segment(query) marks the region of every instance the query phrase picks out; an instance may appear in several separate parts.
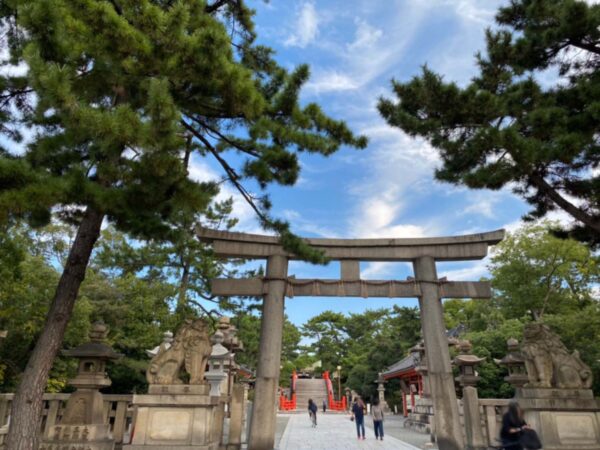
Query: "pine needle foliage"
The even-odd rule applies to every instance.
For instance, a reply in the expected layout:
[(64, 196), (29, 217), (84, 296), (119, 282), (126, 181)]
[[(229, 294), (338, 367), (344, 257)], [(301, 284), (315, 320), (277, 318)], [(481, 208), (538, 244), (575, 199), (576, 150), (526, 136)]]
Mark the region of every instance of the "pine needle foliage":
[(243, 1), (151, 0), (12, 0), (4, 3), (3, 20), (12, 63), (24, 63), (29, 68), (24, 76), (4, 76), (0, 81), (4, 101), (0, 120), (13, 139), (26, 126), (36, 133), (24, 154), (16, 155), (5, 148), (0, 155), (0, 220), (21, 216), (36, 224), (46, 224), (54, 213), (75, 221), (80, 207), (94, 206), (122, 230), (144, 237), (165, 236), (172, 230), (168, 222), (179, 210), (203, 211), (218, 190), (216, 183), (198, 183), (187, 177), (190, 154), (214, 157), (223, 168), (225, 177), (235, 185), (255, 209), (264, 226), (280, 233), (285, 244), (315, 261), (323, 260), (289, 233), (288, 224), (269, 217), (269, 197), (252, 195), (244, 186), (244, 180), (254, 179), (263, 190), (271, 183), (293, 185), (299, 174), (298, 152), (331, 154), (344, 144), (364, 148), (366, 139), (354, 136), (344, 123), (326, 116), (317, 104), (300, 105), (299, 93), (310, 72), (304, 64), (290, 73), (276, 63), (271, 49), (254, 44), (253, 13)]
[(464, 87), (445, 80), (425, 66), (421, 75), (407, 82), (392, 81), (395, 100), (380, 99), (379, 110), (390, 125), (401, 128), (410, 135), (425, 138), (439, 151), (443, 165), (435, 173), (439, 180), (475, 188), (499, 189), (508, 186), (533, 206), (526, 219), (543, 217), (552, 210), (562, 209), (574, 219), (573, 227), (561, 232), (596, 245), (600, 243), (600, 150), (598, 138), (600, 129), (600, 5), (592, 5), (580, 0), (512, 0), (506, 7), (500, 8), (496, 16), (497, 28), (486, 30), (487, 52), (477, 55), (478, 74)]

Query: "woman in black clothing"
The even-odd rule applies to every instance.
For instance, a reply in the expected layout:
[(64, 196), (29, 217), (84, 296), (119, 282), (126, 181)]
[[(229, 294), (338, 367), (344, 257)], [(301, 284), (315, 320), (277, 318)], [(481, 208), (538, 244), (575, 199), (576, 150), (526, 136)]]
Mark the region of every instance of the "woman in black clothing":
[(520, 442), (520, 440), (523, 430), (530, 429), (523, 418), (523, 412), (517, 401), (511, 401), (509, 404), (508, 410), (504, 415), (502, 421), (502, 426), (500, 434), (503, 448), (507, 450), (522, 450), (524, 449)]
[(311, 399), (309, 399), (308, 402), (308, 406), (309, 416), (311, 421), (312, 427), (316, 427), (317, 425), (317, 414), (318, 408), (315, 402)]

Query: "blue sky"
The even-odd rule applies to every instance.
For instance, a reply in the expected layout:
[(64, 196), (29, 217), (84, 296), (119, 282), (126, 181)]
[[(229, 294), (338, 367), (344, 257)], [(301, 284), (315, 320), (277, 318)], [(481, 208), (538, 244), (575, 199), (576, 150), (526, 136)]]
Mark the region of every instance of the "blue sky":
[[(302, 102), (318, 102), (327, 113), (348, 123), (355, 132), (367, 135), (370, 140), (369, 148), (361, 151), (345, 148), (329, 158), (301, 154), (302, 170), (299, 182), (292, 188), (271, 187), (270, 191), (274, 205), (274, 214), (289, 220), (294, 231), (302, 236), (351, 238), (408, 237), (467, 234), (503, 228), (516, 229), (528, 207), (507, 189), (498, 192), (469, 190), (435, 181), (432, 174), (439, 163), (436, 151), (423, 141), (413, 139), (387, 125), (375, 109), (379, 96), (390, 96), (390, 79), (407, 80), (418, 74), (423, 64), (464, 86), (475, 73), (474, 54), (484, 48), (484, 29), (492, 25), (495, 12), (504, 1), (492, 0), (273, 0), (249, 2), (257, 10), (256, 19), (259, 42), (275, 49), (279, 63), (291, 69), (300, 63), (309, 63), (312, 75), (303, 92)], [(286, 314), (298, 325), (327, 308), (343, 312), (356, 312), (393, 304), (416, 305), (416, 300), (299, 298), (286, 300)], [(476, 280), (487, 274), (485, 261), (438, 265), (439, 275), (455, 280)], [(407, 264), (373, 263), (361, 265), (363, 279), (403, 279), (413, 274)], [(338, 262), (324, 267), (293, 262), (288, 273), (301, 277), (335, 278), (339, 276)], [(237, 198), (235, 214), (240, 218), (239, 231), (261, 232), (250, 210)], [(214, 177), (218, 168), (209, 160), (195, 160), (192, 175), (202, 178)], [(225, 187), (222, 195), (236, 195), (231, 188)]]
[[(476, 73), (474, 54), (484, 49), (484, 30), (492, 25), (496, 10), (509, 0), (269, 0), (246, 0), (256, 11), (255, 20), (258, 42), (274, 49), (278, 63), (291, 70), (299, 64), (309, 64), (312, 75), (302, 94), (302, 103), (317, 102), (332, 117), (345, 120), (354, 131), (369, 138), (369, 148), (359, 151), (345, 147), (329, 158), (300, 154), (302, 173), (295, 187), (270, 186), (274, 215), (289, 220), (296, 234), (309, 237), (356, 238), (395, 238), (468, 234), (504, 228), (510, 231), (519, 227), (527, 206), (507, 188), (501, 191), (473, 190), (434, 181), (433, 174), (439, 163), (437, 152), (426, 143), (412, 138), (386, 124), (375, 108), (380, 96), (391, 97), (391, 78), (404, 81), (419, 74), (424, 63), (449, 80), (465, 86)], [(398, 304), (412, 306), (417, 304), (416, 299), (361, 299), (298, 298), (286, 300), (286, 313), (293, 322), (300, 325), (313, 316), (327, 309), (348, 313)], [(473, 262), (438, 264), (438, 274), (453, 280), (477, 280), (487, 274), (487, 260)], [(366, 279), (404, 279), (413, 272), (406, 263), (363, 263), (360, 276)], [(220, 198), (235, 198), (235, 214), (240, 220), (237, 231), (262, 233), (254, 214), (232, 187), (224, 184)], [(288, 273), (299, 278), (338, 278), (339, 262), (320, 267), (293, 261)], [(222, 179), (223, 175), (215, 161), (196, 157), (192, 161), (190, 176), (197, 180)], [(541, 74), (540, 81), (547, 86), (558, 80), (552, 72)], [(24, 147), (0, 136), (0, 140), (18, 154)], [(561, 212), (551, 214), (549, 218), (568, 224), (570, 219)], [(26, 65), (1, 69), (17, 73), (26, 72)], [(585, 0), (595, 4), (600, 0)]]

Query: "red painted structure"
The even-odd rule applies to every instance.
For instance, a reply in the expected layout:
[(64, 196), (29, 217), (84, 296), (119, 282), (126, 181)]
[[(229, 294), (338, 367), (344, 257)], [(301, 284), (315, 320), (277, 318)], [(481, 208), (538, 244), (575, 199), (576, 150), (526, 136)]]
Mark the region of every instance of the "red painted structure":
[(403, 413), (404, 417), (408, 417), (408, 395), (410, 398), (411, 411), (415, 406), (415, 395), (423, 396), (423, 377), (416, 371), (417, 363), (415, 357), (411, 355), (389, 367), (382, 375), (385, 380), (396, 379), (396, 378), (400, 379), (402, 387)]
[(282, 393), (280, 394), (279, 405), (279, 411), (287, 411), (296, 410), (297, 406), (296, 397), (296, 381), (298, 378), (296, 371), (294, 370), (292, 374), (291, 386), (290, 389), (290, 399), (286, 398)]
[(335, 411), (347, 411), (347, 401), (344, 395), (341, 400), (334, 400), (332, 381), (331, 382), (329, 371), (325, 371), (323, 374), (323, 378), (326, 382), (327, 391), (328, 399), (329, 409)]

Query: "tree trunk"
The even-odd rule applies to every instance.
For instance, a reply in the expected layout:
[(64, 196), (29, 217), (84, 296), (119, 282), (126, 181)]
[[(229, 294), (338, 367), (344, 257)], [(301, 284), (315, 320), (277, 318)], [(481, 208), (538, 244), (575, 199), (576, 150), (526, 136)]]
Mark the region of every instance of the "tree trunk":
[(182, 313), (186, 310), (187, 304), (187, 292), (189, 284), (190, 266), (188, 263), (183, 263), (183, 268), (182, 275), (180, 281), (178, 297), (176, 309), (177, 313)]
[(44, 328), (30, 357), (18, 389), (13, 399), (9, 432), (6, 446), (7, 450), (33, 450), (37, 448), (44, 393), (48, 376), (56, 355), (61, 346), (66, 329), (71, 316), (81, 283), (84, 279), (87, 266), (94, 246), (100, 234), (100, 230), (104, 215), (93, 208), (88, 208), (81, 222), (55, 293)]
[(529, 179), (534, 186), (538, 188), (538, 190), (549, 198), (560, 208), (592, 230), (600, 234), (600, 221), (595, 217), (589, 214), (566, 199), (541, 176), (536, 174), (529, 175)]

